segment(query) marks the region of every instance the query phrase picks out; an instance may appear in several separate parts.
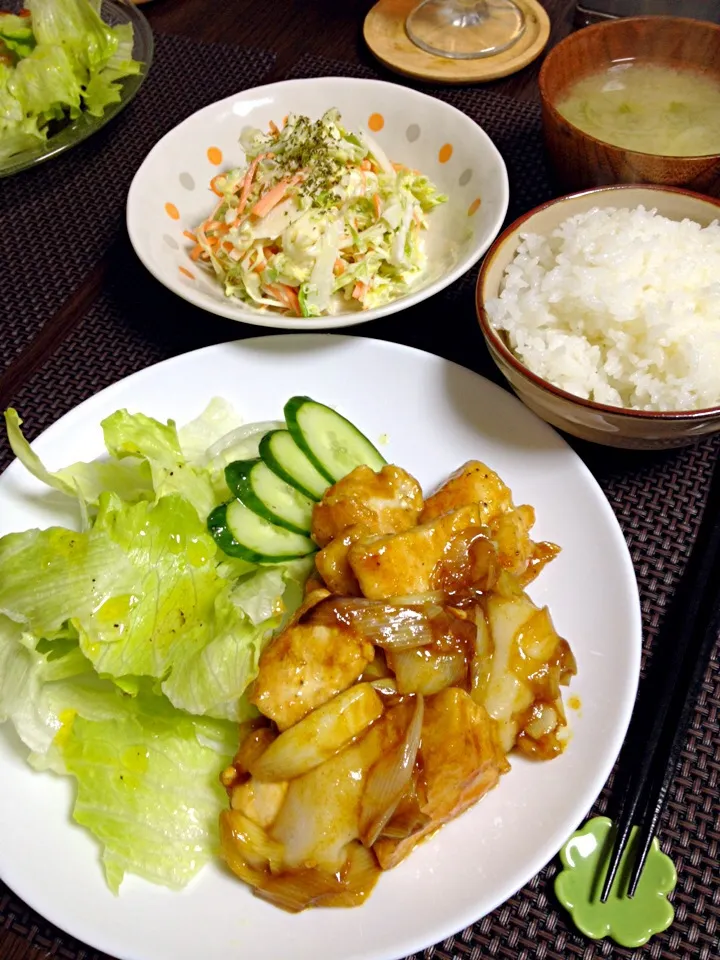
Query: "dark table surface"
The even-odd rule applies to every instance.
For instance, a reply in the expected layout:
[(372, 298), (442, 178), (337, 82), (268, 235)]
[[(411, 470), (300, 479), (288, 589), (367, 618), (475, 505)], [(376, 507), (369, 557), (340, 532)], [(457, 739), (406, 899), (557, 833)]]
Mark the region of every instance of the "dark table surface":
[[(77, 401), (72, 358), (88, 350), (88, 337), (108, 337), (106, 353), (87, 352), (95, 368), (80, 374), (87, 395), (133, 369), (123, 366), (122, 348), (135, 352), (134, 366), (210, 343), (258, 334), (258, 329), (211, 317), (203, 317), (167, 292), (144, 271), (134, 256), (118, 215), (117, 225), (79, 260), (66, 291), (43, 308), (35, 303), (26, 315), (27, 327), (0, 370), (0, 407), (22, 403), (38, 411), (31, 437)], [(489, 956), (515, 960), (642, 956), (672, 960), (708, 960), (720, 956), (716, 929), (720, 922), (719, 872), (717, 864), (720, 752), (720, 671), (716, 657), (693, 723), (697, 746), (691, 738), (663, 827), (686, 874), (683, 890), (676, 904), (678, 925), (638, 953), (617, 949), (608, 940), (596, 945), (579, 937), (546, 897), (547, 876), (455, 941), (425, 952), (426, 960), (481, 960)], [(266, 83), (309, 73), (320, 56), (333, 62), (325, 72), (356, 74), (366, 67), (388, 80), (425, 88), (382, 69), (363, 44), (362, 25), (372, 0), (154, 0), (142, 6), (158, 41), (156, 56), (171, 49), (176, 58), (185, 41), (195, 44), (187, 75), (175, 68), (172, 82), (188, 84), (188, 113), (233, 91), (222, 88), (197, 91), (197, 60), (204, 56), (198, 42), (224, 45), (218, 57), (256, 57), (267, 58), (259, 82)], [(641, 587), (648, 651), (662, 616), (663, 598), (682, 569), (702, 508), (716, 447), (707, 444), (689, 452), (650, 456), (614, 453), (575, 444), (605, 489), (627, 535)], [(455, 304), (450, 336), (439, 337), (437, 297), (398, 315), (348, 332), (408, 343), (466, 363), (497, 379), (483, 348), (472, 308), (472, 277), (445, 304)], [(102, 960), (102, 955), (62, 934), (28, 909), (0, 882), (0, 960), (34, 960), (51, 956), (79, 960)], [(537, 77), (542, 59), (511, 77), (470, 89), (497, 94), (495, 113), (515, 106), (520, 139), (513, 147), (522, 161), (524, 137), (540, 158)], [(15, 225), (11, 198), (16, 187), (0, 180), (0, 278), (11, 259), (7, 236)], [(552, 21), (551, 46), (571, 30), (574, 0), (543, 0)], [(0, 347), (18, 337), (17, 314), (7, 309), (0, 301)], [(516, 197), (510, 202), (513, 215), (538, 201), (516, 176)], [(72, 164), (92, 156), (80, 146), (57, 165), (58, 176), (70, 176)], [(10, 454), (0, 439), (0, 470)], [(150, 77), (165, 76), (157, 59)], [(105, 134), (109, 158), (112, 133)], [(64, 384), (68, 396), (57, 396)]]

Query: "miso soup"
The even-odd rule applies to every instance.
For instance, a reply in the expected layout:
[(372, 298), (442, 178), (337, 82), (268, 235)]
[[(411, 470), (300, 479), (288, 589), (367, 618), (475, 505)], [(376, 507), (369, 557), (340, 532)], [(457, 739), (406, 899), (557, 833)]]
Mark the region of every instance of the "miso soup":
[(720, 153), (720, 81), (694, 72), (632, 61), (614, 64), (601, 72), (586, 77), (574, 84), (557, 104), (557, 108), (563, 117), (584, 132), (609, 144), (645, 153), (668, 156), (700, 156)]

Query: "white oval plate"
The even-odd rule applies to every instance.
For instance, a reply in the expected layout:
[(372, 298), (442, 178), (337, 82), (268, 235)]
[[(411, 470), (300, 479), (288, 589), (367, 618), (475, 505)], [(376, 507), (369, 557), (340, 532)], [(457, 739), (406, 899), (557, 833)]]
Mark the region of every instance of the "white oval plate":
[[(627, 729), (639, 674), (641, 631), (637, 587), (627, 547), (613, 512), (593, 477), (569, 445), (508, 393), (461, 366), (410, 348), (367, 339), (322, 335), (288, 335), (217, 345), (172, 359), (122, 380), (78, 406), (39, 437), (33, 447), (52, 469), (103, 452), (100, 419), (121, 407), (182, 423), (196, 416), (215, 394), (230, 400), (250, 421), (278, 418), (288, 397), (302, 393), (336, 406), (374, 440), (388, 434), (385, 457), (415, 473), (427, 491), (470, 457), (484, 460), (508, 482), (518, 503), (530, 502), (537, 511), (536, 536), (559, 542), (563, 551), (530, 588), (535, 601), (549, 604), (558, 631), (570, 641), (579, 666), (569, 692), (581, 699), (581, 711), (569, 711), (574, 736), (564, 756), (543, 764), (513, 758), (512, 770), (486, 798), (418, 848), (400, 866), (382, 876), (369, 901), (360, 908), (312, 910), (293, 917), (257, 899), (218, 864), (207, 867), (183, 893), (172, 893), (131, 876), (116, 899), (106, 887), (92, 836), (69, 821), (72, 791), (69, 780), (32, 772), (23, 761), (23, 751), (7, 725), (0, 728), (0, 876), (35, 910), (80, 940), (123, 960), (226, 960), (230, 957), (272, 960), (397, 960), (439, 941), (477, 920), (515, 893), (547, 863), (583, 819), (606, 780)], [(57, 500), (15, 462), (0, 479), (0, 533), (71, 520)]]
[[(361, 323), (405, 309), (444, 289), (471, 268), (485, 252), (500, 229), (507, 210), (509, 194), (507, 172), (502, 157), (486, 133), (464, 113), (435, 98), (397, 84), (371, 80), (335, 77), (286, 81), (241, 92), (199, 110), (163, 137), (150, 152), (133, 178), (127, 201), (127, 226), (132, 246), (147, 269), (170, 290), (206, 311), (250, 324), (297, 330), (337, 328)], [(368, 132), (372, 116), (382, 118), (382, 128), (371, 132), (391, 160), (423, 171), (449, 199), (431, 212), (426, 240), (429, 269), (410, 294), (379, 308), (311, 319), (290, 318), (252, 308), (235, 299), (228, 298), (214, 276), (189, 259), (193, 245), (182, 232), (194, 230), (211, 212), (218, 198), (209, 189), (210, 179), (221, 171), (246, 162), (238, 138), (245, 125), (266, 129), (271, 120), (279, 124), (287, 113), (294, 112), (318, 119), (328, 108), (337, 106), (347, 127)]]

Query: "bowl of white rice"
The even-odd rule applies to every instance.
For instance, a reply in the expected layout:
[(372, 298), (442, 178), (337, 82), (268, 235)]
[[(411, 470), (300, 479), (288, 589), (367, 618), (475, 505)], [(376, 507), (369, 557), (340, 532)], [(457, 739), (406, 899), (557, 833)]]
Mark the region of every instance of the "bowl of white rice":
[(679, 189), (652, 185), (618, 185), (560, 197), (519, 218), (497, 238), (485, 258), (477, 281), (477, 315), (493, 360), (524, 403), (549, 423), (575, 436), (610, 446), (645, 449), (682, 446), (720, 428), (720, 200)]

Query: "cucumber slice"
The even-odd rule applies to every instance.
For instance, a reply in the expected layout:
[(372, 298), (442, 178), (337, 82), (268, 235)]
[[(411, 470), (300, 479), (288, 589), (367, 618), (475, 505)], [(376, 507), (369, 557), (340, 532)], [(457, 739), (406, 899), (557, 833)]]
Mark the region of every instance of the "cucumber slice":
[(296, 396), (290, 399), (285, 406), (284, 413), (289, 433), (297, 445), (321, 474), (332, 483), (337, 482), (358, 466), (366, 465), (375, 470), (380, 470), (387, 462), (374, 446), (352, 423), (332, 409), (307, 397)]
[(208, 528), (216, 542), (226, 554), (255, 563), (277, 563), (291, 560), (306, 556), (317, 549), (313, 541), (306, 537), (275, 525), (260, 517), (237, 499), (216, 508), (207, 519)]
[(310, 534), (312, 520), (313, 502), (288, 483), (281, 479), (260, 459), (231, 462), (225, 469), (225, 476), (228, 487), (238, 499), (256, 514), (272, 523), (299, 534)]
[(320, 501), (329, 484), (325, 476), (319, 472), (297, 445), (287, 430), (276, 430), (266, 434), (260, 442), (259, 453), (263, 461), (274, 474), (314, 501)]

